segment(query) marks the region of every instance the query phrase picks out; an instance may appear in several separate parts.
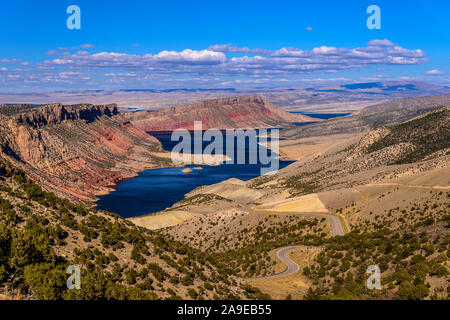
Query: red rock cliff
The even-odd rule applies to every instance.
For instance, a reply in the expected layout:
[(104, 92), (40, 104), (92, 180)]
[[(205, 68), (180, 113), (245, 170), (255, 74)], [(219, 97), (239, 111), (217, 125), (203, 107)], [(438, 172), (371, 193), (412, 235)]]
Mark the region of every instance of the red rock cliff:
[(167, 109), (150, 112), (141, 112), (124, 114), (135, 126), (145, 131), (168, 131), (180, 128), (193, 129), (193, 125), (194, 121), (203, 121), (203, 129), (215, 128), (220, 129), (243, 128), (255, 128), (285, 126), (295, 122), (299, 122), (314, 121), (310, 117), (288, 113), (274, 106), (260, 97), (241, 97), (237, 98), (230, 98), (211, 100), (185, 106), (174, 107)]
[(135, 127), (118, 113), (116, 105), (87, 105), (67, 106), (53, 104), (42, 106), (27, 106), (23, 105), (0, 107), (0, 157), (5, 159), (24, 170), (48, 190), (53, 191), (62, 196), (91, 200), (97, 195), (107, 192), (110, 186), (146, 168), (157, 167), (163, 159), (153, 156), (154, 151), (160, 151), (161, 147), (157, 140)]
[(52, 104), (50, 105), (46, 105), (28, 112), (22, 113), (15, 116), (15, 119), (18, 124), (27, 124), (34, 127), (39, 127), (50, 124), (56, 124), (66, 120), (84, 120), (88, 122), (92, 122), (103, 116), (107, 116), (110, 117), (118, 114), (117, 105), (113, 104), (107, 105), (91, 105), (69, 106), (64, 106), (60, 104)]

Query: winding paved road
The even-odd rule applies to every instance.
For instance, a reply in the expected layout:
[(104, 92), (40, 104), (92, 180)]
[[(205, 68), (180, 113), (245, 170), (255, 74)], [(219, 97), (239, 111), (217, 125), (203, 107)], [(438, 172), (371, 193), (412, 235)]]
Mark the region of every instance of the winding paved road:
[(331, 229), (333, 236), (340, 235), (344, 235), (345, 233), (344, 228), (342, 222), (338, 216), (325, 213), (303, 212), (288, 211), (256, 210), (252, 210), (255, 212), (260, 212), (270, 214), (296, 215), (313, 216), (322, 218), (326, 218), (330, 221)]
[[(287, 267), (283, 272), (269, 276), (265, 276), (261, 277), (243, 279), (246, 280), (252, 280), (273, 279), (286, 276), (292, 275), (296, 273), (300, 270), (300, 266), (296, 262), (289, 258), (289, 253), (303, 246), (291, 246), (287, 247), (281, 248), (276, 251), (276, 257)], [(313, 213), (295, 212), (291, 212), (263, 211), (258, 212), (264, 212), (270, 214), (290, 214), (310, 216), (325, 217), (330, 221), (331, 228), (333, 236), (345, 234), (343, 225), (339, 217), (333, 215), (322, 213)]]

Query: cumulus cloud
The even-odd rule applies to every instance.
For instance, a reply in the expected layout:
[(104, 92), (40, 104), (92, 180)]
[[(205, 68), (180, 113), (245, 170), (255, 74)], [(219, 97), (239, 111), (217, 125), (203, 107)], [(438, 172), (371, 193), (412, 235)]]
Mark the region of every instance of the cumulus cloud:
[(368, 46), (382, 46), (391, 47), (395, 45), (391, 42), (391, 41), (387, 39), (379, 40), (380, 39), (376, 39), (368, 42)]
[(437, 69), (431, 69), (433, 70), (429, 70), (423, 73), (426, 75), (443, 75), (446, 73)]
[(174, 51), (163, 51), (153, 56), (149, 55), (143, 56), (148, 58), (152, 58), (160, 62), (169, 62), (185, 64), (218, 64), (226, 62), (226, 56), (221, 52), (214, 51), (210, 50), (203, 50), (199, 51), (188, 49), (186, 49), (180, 52)]
[(60, 72), (58, 75), (62, 78), (72, 78), (77, 77), (82, 75), (82, 73), (80, 72)]
[(195, 51), (190, 49), (186, 49), (180, 52), (174, 51), (162, 51), (157, 54), (133, 55), (124, 53), (108, 52), (103, 52), (92, 54), (85, 52), (67, 56), (44, 62), (47, 65), (55, 65), (73, 67), (111, 68), (137, 69), (143, 68), (148, 70), (152, 70), (156, 68), (169, 70), (172, 67), (167, 67), (167, 64), (180, 65), (212, 65), (226, 63), (226, 57), (224, 53), (207, 50)]
[[(362, 68), (373, 66), (380, 67), (388, 65), (416, 65), (428, 60), (425, 54), (421, 49), (410, 49), (399, 46), (386, 39), (369, 41), (366, 46), (354, 48), (345, 48), (322, 45), (314, 48), (305, 48), (285, 47), (274, 50), (256, 48), (240, 47), (229, 44), (216, 44), (202, 50), (185, 49), (180, 51), (166, 50), (157, 53), (137, 54), (132, 54), (121, 52), (90, 52), (86, 50), (79, 50), (74, 53), (63, 52), (54, 57), (36, 64), (34, 68), (23, 71), (23, 81), (38, 81), (39, 77), (45, 81), (52, 82), (79, 81), (83, 79), (93, 79), (113, 82), (134, 81), (129, 83), (141, 81), (172, 81), (180, 78), (173, 75), (181, 75), (187, 79), (203, 79), (204, 83), (209, 80), (221, 78), (220, 83), (235, 83), (236, 78), (243, 83), (260, 83), (266, 81), (286, 81), (298, 75), (321, 74), (333, 74), (344, 70)], [(93, 45), (82, 45), (77, 48), (90, 49)], [(9, 60), (5, 59), (0, 62), (22, 62), (19, 60)]]
[[(250, 49), (246, 47), (238, 47), (227, 44), (223, 45), (214, 45), (204, 50), (162, 51), (156, 54), (134, 55), (125, 53), (109, 52), (103, 52), (92, 54), (86, 51), (47, 61), (43, 64), (80, 68), (84, 67), (95, 68), (110, 68), (135, 69), (159, 72), (195, 74), (212, 74), (223, 75), (236, 74), (249, 75), (254, 74), (307, 73), (322, 72), (331, 73), (349, 69), (366, 67), (372, 65), (410, 65), (419, 64), (427, 60), (425, 53), (419, 49), (413, 50), (404, 48), (384, 39), (384, 40), (371, 40), (366, 47), (356, 48), (341, 48), (326, 46), (321, 46), (309, 50), (287, 47), (276, 50)], [(246, 54), (236, 57), (226, 57), (227, 52)]]
[(107, 73), (103, 75), (106, 77), (135, 77), (138, 75), (135, 73)]
[(247, 47), (241, 47), (235, 46), (231, 44), (217, 44), (209, 47), (208, 50), (210, 50), (218, 52), (241, 53), (263, 54), (270, 54), (270, 50), (255, 48), (257, 49), (250, 49)]

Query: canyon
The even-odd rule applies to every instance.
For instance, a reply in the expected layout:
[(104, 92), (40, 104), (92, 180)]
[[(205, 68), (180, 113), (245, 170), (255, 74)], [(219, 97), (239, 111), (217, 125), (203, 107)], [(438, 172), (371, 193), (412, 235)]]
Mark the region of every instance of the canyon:
[(158, 167), (167, 160), (152, 153), (163, 152), (158, 141), (144, 132), (136, 128), (119, 114), (115, 104), (105, 105), (80, 105), (66, 106), (59, 104), (51, 104), (42, 106), (17, 105), (0, 107), (0, 157), (23, 170), (46, 189), (59, 195), (75, 199), (91, 201), (98, 195), (109, 191), (111, 186), (126, 178), (133, 177), (138, 172), (146, 168)]
[(311, 121), (309, 117), (291, 114), (281, 110), (259, 97), (238, 98), (206, 101), (198, 104), (153, 112), (120, 113), (116, 104), (94, 105), (88, 104), (68, 105), (56, 104), (40, 105), (24, 104), (0, 106), (0, 157), (21, 169), (46, 189), (62, 197), (90, 202), (95, 201), (97, 196), (110, 192), (113, 186), (125, 179), (136, 176), (138, 172), (148, 169), (173, 166), (169, 152), (163, 150), (158, 140), (145, 132), (153, 130), (172, 130), (178, 128), (193, 128), (194, 120), (203, 120), (203, 129), (214, 128), (221, 129), (239, 127), (249, 128), (281, 126), (292, 126), (293, 122)]
[[(353, 115), (295, 127), (286, 122), (289, 127), (281, 132), (280, 152), (283, 158), (297, 160), (270, 176), (262, 176), (246, 181), (234, 178), (193, 189), (171, 207), (154, 214), (125, 219), (116, 214), (90, 207), (97, 194), (107, 192), (112, 185), (144, 169), (171, 166), (157, 139), (143, 131), (165, 123), (154, 118), (148, 127), (132, 119), (136, 114), (119, 114), (116, 105), (20, 105), (0, 107), (0, 239), (7, 251), (1, 258), (9, 269), (0, 269), (0, 277), (16, 294), (24, 282), (28, 287), (26, 298), (73, 298), (152, 299), (164, 298), (249, 299), (439, 299), (448, 297), (448, 285), (450, 246), (448, 203), (450, 195), (449, 167), (450, 115), (448, 96), (433, 96), (417, 99), (395, 100), (366, 108)], [(68, 261), (82, 265), (87, 290), (69, 292), (57, 284)], [(364, 274), (368, 265), (379, 265), (386, 284), (382, 291), (366, 291)], [(233, 99), (220, 102), (205, 102), (193, 110), (193, 115), (207, 105), (206, 113), (223, 115), (226, 108), (239, 110)], [(229, 122), (206, 117), (207, 125), (245, 125), (239, 117)], [(261, 98), (244, 98), (241, 109), (245, 117), (248, 105), (265, 104)], [(16, 263), (22, 249), (34, 254), (24, 256), (25, 267)], [(178, 117), (166, 126), (172, 128), (183, 121), (183, 113), (178, 110)], [(272, 118), (263, 123), (277, 125), (281, 118)], [(249, 119), (248, 126), (258, 126), (260, 122)], [(86, 200), (87, 207), (80, 205), (80, 200)], [(283, 248), (291, 248), (280, 257)], [(51, 285), (40, 279), (52, 279)]]

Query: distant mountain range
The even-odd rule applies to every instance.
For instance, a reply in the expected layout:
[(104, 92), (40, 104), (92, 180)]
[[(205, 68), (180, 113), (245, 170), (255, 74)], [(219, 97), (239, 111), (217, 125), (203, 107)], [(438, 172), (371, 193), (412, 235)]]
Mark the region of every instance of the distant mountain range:
[(429, 83), (413, 81), (377, 81), (362, 83), (344, 83), (333, 85), (313, 85), (301, 87), (278, 87), (270, 88), (266, 87), (252, 88), (200, 88), (156, 89), (151, 88), (106, 90), (81, 90), (46, 92), (8, 93), (0, 93), (0, 104), (15, 103), (36, 103), (41, 104), (56, 103), (69, 104), (86, 103), (101, 104), (116, 103), (121, 111), (148, 110), (155, 110), (196, 103), (209, 100), (243, 96), (261, 96), (269, 102), (288, 111), (354, 111), (368, 105), (398, 98), (445, 94), (450, 92), (449, 87)]

